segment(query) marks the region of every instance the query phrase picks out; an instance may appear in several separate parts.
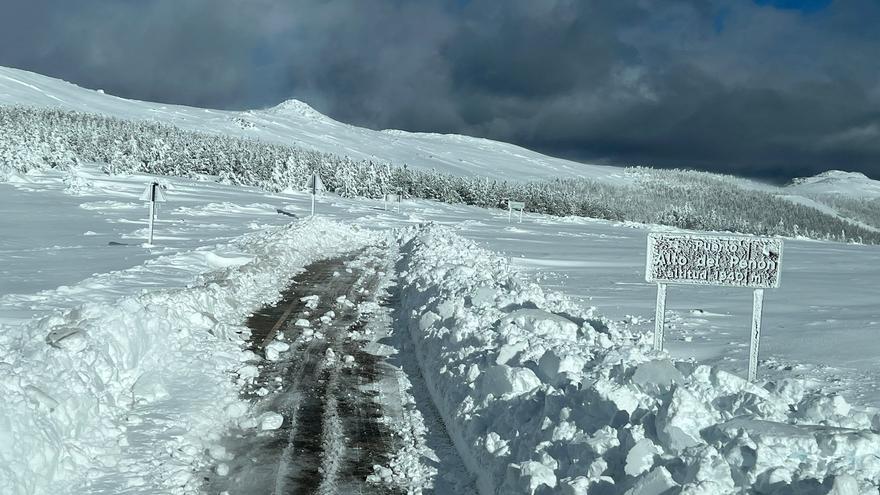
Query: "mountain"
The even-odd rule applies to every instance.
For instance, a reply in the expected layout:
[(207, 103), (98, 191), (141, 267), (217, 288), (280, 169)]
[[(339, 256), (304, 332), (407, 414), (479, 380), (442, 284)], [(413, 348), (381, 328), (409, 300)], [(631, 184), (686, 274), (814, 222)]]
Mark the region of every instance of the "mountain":
[(880, 181), (874, 180), (861, 173), (836, 170), (830, 170), (811, 177), (795, 179), (792, 183), (785, 187), (786, 190), (799, 194), (816, 195), (842, 195), (866, 199), (872, 199), (880, 197)]
[(107, 94), (103, 91), (86, 89), (67, 82), (19, 69), (0, 67), (0, 104), (44, 106), (102, 114), (125, 119), (154, 120), (192, 130), (228, 134), (299, 146), (329, 153), (346, 155), (356, 159), (378, 161), (424, 169), (434, 169), (459, 175), (481, 175), (506, 180), (527, 180), (566, 177), (584, 177), (613, 180), (621, 178), (623, 171), (617, 167), (584, 164), (547, 156), (512, 144), (458, 135), (415, 133), (398, 130), (376, 131), (339, 122), (322, 114), (304, 102), (291, 99), (267, 109), (240, 111), (214, 110), (125, 99)]

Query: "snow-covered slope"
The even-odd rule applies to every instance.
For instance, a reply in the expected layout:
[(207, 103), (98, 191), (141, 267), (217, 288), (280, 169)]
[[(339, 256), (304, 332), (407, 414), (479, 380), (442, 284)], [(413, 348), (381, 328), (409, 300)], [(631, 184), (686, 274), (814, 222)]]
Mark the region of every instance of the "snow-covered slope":
[(56, 79), (17, 69), (0, 67), (0, 104), (18, 104), (55, 107), (102, 114), (128, 119), (151, 119), (193, 130), (222, 133), (305, 147), (355, 158), (444, 171), (460, 175), (480, 175), (509, 180), (523, 180), (562, 177), (585, 177), (609, 179), (621, 176), (622, 169), (614, 167), (583, 164), (547, 156), (510, 144), (466, 136), (408, 132), (396, 130), (376, 131), (339, 122), (323, 115), (301, 101), (289, 100), (269, 109), (238, 112), (205, 109), (130, 100), (106, 94), (100, 90), (90, 90)]
[(841, 195), (869, 199), (880, 197), (880, 181), (874, 180), (858, 172), (849, 172), (837, 170), (830, 170), (811, 177), (796, 179), (783, 189), (796, 194), (821, 195)]

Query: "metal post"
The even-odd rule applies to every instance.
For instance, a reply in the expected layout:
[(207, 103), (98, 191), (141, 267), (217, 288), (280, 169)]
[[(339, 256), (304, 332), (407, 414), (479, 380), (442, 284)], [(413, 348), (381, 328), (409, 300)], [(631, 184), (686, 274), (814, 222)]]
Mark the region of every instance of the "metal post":
[(151, 245), (153, 244), (154, 230), (154, 219), (155, 205), (155, 201), (150, 201), (149, 214), (149, 231), (148, 244)]
[(315, 214), (315, 194), (316, 193), (312, 192), (311, 197), (311, 215), (314, 216)]
[(387, 211), (388, 210), (387, 205), (387, 199), (388, 201), (387, 195), (388, 197), (387, 192), (384, 196), (384, 198), (383, 203), (384, 211)]
[(764, 289), (755, 289), (753, 297), (753, 311), (750, 338), (750, 350), (749, 359), (748, 380), (753, 383), (757, 378), (758, 357), (763, 306)]
[(666, 293), (666, 284), (662, 283), (658, 283), (657, 288), (657, 295), (655, 321), (654, 338), (653, 346), (655, 351), (662, 351), (663, 347), (663, 342), (665, 319)]
[(519, 223), (522, 223), (523, 209), (521, 208), (519, 212)]
[(509, 215), (508, 216), (508, 223), (511, 223), (512, 219), (512, 208), (509, 204), (508, 211)]

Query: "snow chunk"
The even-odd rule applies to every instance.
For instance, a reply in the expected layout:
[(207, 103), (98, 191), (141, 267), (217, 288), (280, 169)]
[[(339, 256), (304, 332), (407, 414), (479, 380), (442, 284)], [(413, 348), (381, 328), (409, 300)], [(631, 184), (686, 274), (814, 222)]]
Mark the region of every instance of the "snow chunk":
[(673, 452), (680, 452), (686, 448), (704, 443), (699, 431), (718, 422), (717, 413), (713, 412), (705, 401), (686, 388), (676, 388), (667, 407), (661, 410), (657, 417), (657, 424), (658, 436), (665, 447)]
[(631, 448), (626, 457), (625, 471), (627, 475), (635, 477), (650, 469), (653, 465), (654, 461), (654, 456), (662, 452), (649, 438), (644, 438), (640, 440)]
[(539, 361), (539, 370), (543, 378), (551, 385), (558, 386), (567, 376), (572, 377), (580, 377), (587, 360), (582, 356), (572, 353), (563, 353), (558, 350), (552, 349), (546, 351), (541, 357)]
[(254, 261), (252, 257), (224, 257), (212, 252), (204, 252), (204, 261), (206, 265), (212, 269), (224, 269), (232, 267), (237, 267)]
[(650, 394), (661, 394), (666, 392), (671, 389), (673, 385), (681, 383), (685, 380), (680, 371), (677, 370), (671, 361), (667, 360), (653, 360), (638, 365), (632, 379), (633, 383), (643, 391)]
[(266, 354), (266, 358), (271, 361), (278, 361), (280, 357), (280, 353), (285, 352), (290, 348), (289, 344), (277, 340), (273, 340), (270, 344), (266, 346), (265, 350)]
[(523, 331), (536, 336), (549, 336), (555, 338), (567, 340), (577, 340), (578, 325), (570, 320), (561, 316), (545, 311), (537, 309), (521, 309), (513, 312), (501, 320), (499, 328), (503, 328), (513, 325), (517, 327)]
[(831, 490), (828, 493), (828, 495), (859, 495), (860, 492), (858, 482), (853, 476), (846, 474), (842, 474), (835, 477)]
[(509, 477), (515, 480), (515, 486), (522, 486), (530, 493), (534, 493), (539, 487), (544, 486), (551, 488), (555, 488), (557, 484), (557, 479), (553, 469), (537, 461), (528, 461), (520, 465), (512, 464), (509, 471)]
[(496, 432), (491, 432), (486, 435), (485, 445), (486, 451), (493, 455), (501, 457), (509, 454), (509, 448), (508, 446), (509, 442), (505, 440)]
[(562, 495), (588, 495), (591, 482), (589, 478), (580, 476), (570, 479), (565, 479), (560, 481), (560, 487)]
[(643, 476), (637, 480), (633, 487), (626, 491), (624, 495), (661, 495), (666, 491), (679, 485), (673, 480), (671, 474), (662, 466), (653, 470), (648, 474)]
[(268, 412), (261, 415), (260, 420), (260, 429), (265, 431), (268, 430), (277, 430), (282, 426), (283, 422), (283, 416), (275, 412)]
[(523, 395), (541, 386), (541, 381), (530, 369), (519, 367), (512, 367), (505, 365), (497, 365), (489, 368), (479, 377), (480, 388), (484, 396), (491, 394), (495, 397)]
[(313, 309), (317, 308), (320, 298), (318, 295), (311, 295), (300, 298), (300, 301), (305, 302), (305, 306), (309, 309)]

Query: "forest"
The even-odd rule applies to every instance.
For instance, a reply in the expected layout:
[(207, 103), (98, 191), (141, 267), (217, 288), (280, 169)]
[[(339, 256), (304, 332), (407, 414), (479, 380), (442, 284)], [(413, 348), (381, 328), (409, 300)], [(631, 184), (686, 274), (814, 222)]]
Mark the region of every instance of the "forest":
[[(22, 106), (1, 106), (0, 119), (0, 179), (34, 169), (75, 167), (79, 163), (100, 163), (108, 174), (138, 173), (203, 178), (207, 176), (221, 183), (253, 186), (276, 192), (302, 190), (311, 174), (319, 173), (328, 191), (347, 197), (381, 198), (384, 194), (398, 192), (404, 197), (505, 209), (507, 198), (526, 202), (526, 211), (559, 216), (578, 216), (672, 226), (687, 229), (769, 235), (798, 236), (847, 242), (880, 244), (880, 233), (817, 209), (796, 203), (772, 193), (743, 186), (736, 178), (696, 171), (629, 168), (625, 184), (583, 179), (561, 179), (529, 182), (457, 176), (435, 170), (425, 170), (403, 165), (354, 160), (343, 153), (329, 154), (299, 147), (224, 135), (186, 130), (154, 121), (135, 121), (76, 111)], [(838, 199), (832, 205), (838, 212), (876, 227), (880, 202)], [(827, 204), (830, 198), (816, 198)]]

